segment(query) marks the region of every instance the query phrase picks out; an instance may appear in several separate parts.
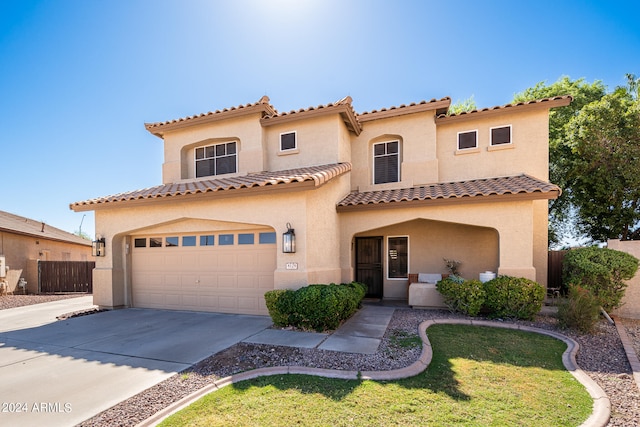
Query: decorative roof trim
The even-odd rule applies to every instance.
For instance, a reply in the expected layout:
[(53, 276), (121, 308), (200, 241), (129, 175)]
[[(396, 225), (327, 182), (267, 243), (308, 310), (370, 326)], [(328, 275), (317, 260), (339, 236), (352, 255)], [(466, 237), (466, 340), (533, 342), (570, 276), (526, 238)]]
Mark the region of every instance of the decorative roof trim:
[(331, 114), (340, 114), (348, 129), (358, 135), (360, 134), (362, 129), (361, 125), (358, 121), (357, 116), (351, 104), (353, 99), (348, 96), (336, 102), (297, 110), (293, 110), (289, 112), (279, 113), (272, 115), (268, 115), (260, 119), (261, 126), (267, 126), (289, 122), (316, 116), (321, 116)]
[(192, 181), (177, 183), (166, 184), (153, 187), (74, 203), (70, 205), (70, 209), (77, 211), (87, 211), (118, 206), (122, 203), (142, 202), (175, 201), (177, 196), (181, 201), (184, 196), (196, 196), (200, 199), (204, 195), (219, 197), (229, 197), (237, 195), (246, 195), (245, 190), (260, 191), (266, 191), (279, 190), (288, 191), (317, 188), (337, 177), (351, 170), (351, 163), (339, 163), (281, 171), (253, 173), (241, 176)]
[(565, 95), (523, 102), (492, 107), (449, 115), (442, 114), (437, 116), (436, 123), (446, 123), (456, 121), (460, 121), (471, 120), (489, 115), (513, 112), (526, 110), (541, 109), (547, 109), (566, 106), (572, 102), (573, 98), (569, 95)]
[(361, 123), (363, 122), (381, 119), (422, 112), (436, 110), (436, 114), (440, 113), (444, 114), (451, 104), (451, 97), (446, 97), (439, 100), (433, 99), (429, 101), (422, 101), (418, 103), (412, 103), (408, 105), (403, 104), (397, 107), (393, 106), (389, 108), (384, 108), (380, 110), (375, 110), (358, 114), (357, 118)]
[(446, 183), (441, 183), (424, 186), (402, 189), (373, 191), (360, 193), (356, 192), (352, 193), (339, 202), (335, 209), (339, 212), (345, 212), (359, 210), (398, 208), (466, 203), (482, 203), (496, 201), (504, 201), (506, 196), (511, 200), (517, 199), (522, 200), (555, 199), (561, 194), (560, 187), (524, 174), (516, 176), (492, 178)]
[(193, 126), (251, 114), (260, 113), (264, 115), (273, 115), (278, 113), (269, 103), (269, 97), (263, 96), (258, 102), (214, 111), (163, 122), (149, 123), (145, 123), (145, 129), (154, 135), (162, 138), (166, 132)]

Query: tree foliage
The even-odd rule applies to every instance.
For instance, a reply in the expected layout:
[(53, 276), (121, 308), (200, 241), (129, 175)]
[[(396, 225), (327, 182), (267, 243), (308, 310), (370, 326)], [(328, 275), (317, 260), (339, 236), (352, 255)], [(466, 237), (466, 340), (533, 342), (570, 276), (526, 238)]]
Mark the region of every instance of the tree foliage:
[(478, 109), (474, 99), (474, 95), (472, 95), (466, 99), (461, 101), (457, 101), (456, 103), (450, 105), (447, 115), (458, 114), (465, 112), (469, 112)]
[(550, 180), (563, 189), (563, 195), (549, 204), (549, 244), (557, 244), (563, 235), (586, 236), (595, 241), (605, 241), (610, 238), (640, 239), (639, 183), (640, 149), (639, 80), (632, 74), (627, 74), (627, 86), (617, 88), (611, 93), (606, 93), (606, 88), (600, 80), (588, 84), (584, 79), (572, 80), (564, 76), (550, 86), (542, 82), (514, 96), (514, 102), (524, 101), (562, 95), (571, 95), (574, 101), (568, 106), (551, 110), (549, 118)]
[(567, 168), (567, 179), (570, 183), (572, 203), (577, 207), (577, 225), (582, 232), (597, 241), (605, 241), (610, 238), (628, 240), (640, 238), (640, 105), (627, 90), (619, 89), (599, 100), (585, 106), (578, 115), (571, 119), (567, 126), (568, 138), (567, 144), (571, 151), (571, 160)]

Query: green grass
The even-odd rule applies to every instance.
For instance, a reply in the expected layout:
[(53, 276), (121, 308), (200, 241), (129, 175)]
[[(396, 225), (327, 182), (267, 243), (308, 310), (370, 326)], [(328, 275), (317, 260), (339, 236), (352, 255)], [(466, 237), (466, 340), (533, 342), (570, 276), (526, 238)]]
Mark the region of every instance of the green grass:
[(434, 350), (433, 360), (425, 372), (409, 379), (383, 382), (328, 379), (301, 375), (277, 375), (238, 383), (208, 395), (164, 421), (161, 426), (336, 426), (368, 426), (375, 425), (422, 426), (576, 426), (585, 421), (592, 411), (592, 400), (584, 388), (563, 366), (561, 356), (566, 347), (564, 343), (548, 336), (512, 330), (461, 325), (434, 325), (427, 331)]

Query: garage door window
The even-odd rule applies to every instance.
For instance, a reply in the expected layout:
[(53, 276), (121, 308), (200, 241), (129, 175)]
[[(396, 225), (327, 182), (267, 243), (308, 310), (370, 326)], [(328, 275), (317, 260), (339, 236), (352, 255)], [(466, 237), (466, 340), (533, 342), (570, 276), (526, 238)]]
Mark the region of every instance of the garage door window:
[(214, 244), (214, 236), (212, 235), (202, 235), (204, 236), (200, 236), (200, 246), (213, 246)]
[(232, 234), (222, 234), (218, 236), (219, 245), (234, 245), (234, 235)]
[(192, 247), (196, 246), (196, 236), (183, 236), (182, 241), (182, 246), (185, 247)]
[(145, 238), (135, 238), (134, 241), (134, 247), (139, 248), (143, 248), (147, 246), (147, 239)]
[(150, 238), (149, 241), (149, 247), (162, 247), (162, 238)]
[(238, 244), (241, 245), (252, 245), (254, 244), (254, 240), (255, 238), (253, 233), (250, 234), (246, 233), (242, 233), (238, 235)]
[(276, 233), (274, 232), (262, 232), (264, 233), (259, 233), (259, 244), (275, 244), (276, 242)]
[(175, 236), (177, 237), (167, 237), (165, 242), (165, 246), (168, 247), (175, 247), (179, 246), (179, 237)]

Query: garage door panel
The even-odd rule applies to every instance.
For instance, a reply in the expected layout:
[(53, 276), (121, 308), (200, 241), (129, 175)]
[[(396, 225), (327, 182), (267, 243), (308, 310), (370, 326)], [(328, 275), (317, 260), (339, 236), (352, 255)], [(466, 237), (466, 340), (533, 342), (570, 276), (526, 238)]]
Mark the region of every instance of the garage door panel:
[(274, 287), (273, 275), (276, 268), (276, 244), (232, 245), (219, 245), (217, 236), (214, 246), (184, 246), (132, 248), (132, 293), (134, 306), (141, 307), (254, 314), (268, 314), (264, 300), (264, 293)]

